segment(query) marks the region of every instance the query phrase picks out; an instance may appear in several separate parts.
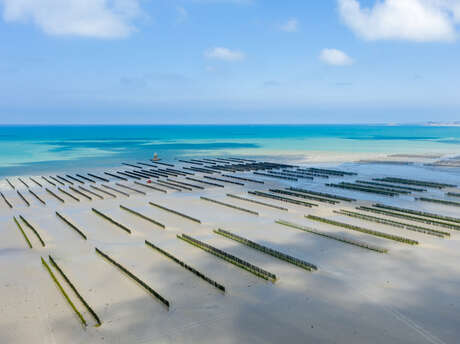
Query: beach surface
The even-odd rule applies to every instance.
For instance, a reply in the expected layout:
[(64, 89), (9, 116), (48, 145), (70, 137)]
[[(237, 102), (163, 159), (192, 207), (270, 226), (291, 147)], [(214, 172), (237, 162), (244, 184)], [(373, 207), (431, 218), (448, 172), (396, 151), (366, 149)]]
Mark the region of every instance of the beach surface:
[[(459, 230), (372, 213), (362, 213), (450, 234), (442, 237), (338, 214), (340, 210), (356, 211), (359, 206), (370, 207), (378, 203), (460, 218), (459, 206), (420, 201), (421, 197), (460, 202), (460, 197), (447, 197), (447, 193), (460, 193), (459, 170), (416, 164), (388, 165), (370, 162), (328, 165), (300, 164), (301, 169), (315, 167), (357, 173), (352, 175), (325, 174), (321, 177), (284, 179), (254, 174), (254, 170), (234, 172), (205, 173), (182, 168), (204, 167), (171, 159), (175, 169), (195, 174), (168, 176), (172, 185), (147, 183), (147, 178), (128, 178), (122, 180), (103, 174), (136, 169), (131, 166), (92, 169), (91, 173), (109, 179), (104, 182), (79, 171), (94, 183), (72, 174), (79, 182), (64, 176), (60, 183), (49, 178), (53, 173), (44, 175), (51, 183), (36, 175), (16, 177), (1, 180), (0, 189), (6, 200), (0, 198), (0, 296), (0, 343), (7, 343), (306, 343), (457, 343), (460, 332), (460, 265)], [(388, 176), (442, 182), (453, 186), (397, 194), (393, 196), (329, 187), (324, 184), (383, 178)], [(265, 279), (177, 238), (183, 234), (202, 241), (276, 275), (275, 281)], [(218, 228), (315, 265), (317, 270), (310, 271), (215, 233)], [(275, 193), (269, 190), (287, 190), (290, 186), (355, 199), (349, 202), (321, 196), (332, 203)], [(417, 246), (313, 220), (310, 215), (417, 241)], [(383, 253), (277, 223), (278, 219), (313, 229), (324, 234), (360, 242), (387, 251)], [(226, 288), (224, 292), (146, 244), (146, 240), (179, 259)], [(97, 252), (96, 248), (130, 271), (170, 303), (169, 308), (145, 288)], [(100, 319), (100, 325), (49, 261), (52, 257)], [(84, 326), (41, 261), (42, 257), (50, 266), (60, 284), (86, 322)], [(258, 191), (313, 204), (309, 206), (256, 196), (247, 192)], [(129, 228), (131, 234), (97, 214), (93, 208)], [(276, 208), (231, 197), (227, 194), (235, 195), (276, 206)], [(149, 202), (192, 217), (187, 218), (155, 206)], [(120, 207), (133, 210), (158, 222), (152, 222)], [(204, 197), (238, 207), (234, 208), (199, 198)], [(13, 218), (18, 220), (32, 247), (28, 243)], [(39, 239), (20, 216), (38, 232), (45, 245)], [(265, 182), (263, 183), (227, 177), (223, 174)], [(415, 157), (401, 156), (392, 159), (410, 160)], [(204, 176), (222, 179), (227, 182), (210, 179)], [(150, 178), (157, 182), (166, 178)], [(242, 165), (251, 163), (240, 159)], [(281, 172), (285, 167), (271, 170)], [(185, 177), (208, 182), (201, 183)], [(105, 185), (127, 194), (109, 189)], [(95, 192), (97, 196), (80, 188)], [(208, 183), (225, 185), (220, 187)]]

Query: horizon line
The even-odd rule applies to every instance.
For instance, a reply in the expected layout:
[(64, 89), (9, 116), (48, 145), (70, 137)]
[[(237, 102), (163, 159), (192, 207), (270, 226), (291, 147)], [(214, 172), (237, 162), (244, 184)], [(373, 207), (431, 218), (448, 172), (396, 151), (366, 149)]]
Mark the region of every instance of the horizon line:
[(47, 124), (39, 123), (0, 123), (0, 127), (15, 126), (142, 126), (140, 125), (147, 126), (275, 126), (279, 125), (284, 126), (307, 125), (383, 125), (387, 126), (408, 125), (460, 125), (459, 121), (442, 121), (438, 122), (432, 121), (425, 121), (423, 122), (358, 122), (346, 123), (342, 122), (326, 123), (309, 123), (305, 122), (297, 123), (51, 123)]

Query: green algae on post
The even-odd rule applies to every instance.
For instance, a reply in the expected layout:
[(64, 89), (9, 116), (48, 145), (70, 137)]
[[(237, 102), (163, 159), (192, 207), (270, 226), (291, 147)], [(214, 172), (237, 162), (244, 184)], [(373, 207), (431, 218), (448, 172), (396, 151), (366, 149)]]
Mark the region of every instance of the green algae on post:
[(93, 198), (89, 196), (75, 188), (71, 186), (70, 185), (69, 189), (82, 196), (91, 201), (92, 199)]
[[(107, 175), (121, 180), (128, 181), (128, 179), (123, 177), (121, 177), (112, 173), (106, 172), (103, 173)], [(110, 181), (106, 179), (105, 181), (108, 182)]]
[(101, 212), (94, 208), (92, 208), (92, 211), (99, 215), (113, 224), (114, 224), (117, 226), (130, 234), (133, 232), (129, 229), (129, 228), (124, 225), (113, 219), (107, 215)]
[(445, 236), (450, 236), (450, 233), (446, 232), (439, 231), (432, 229), (418, 226), (396, 221), (391, 220), (369, 215), (351, 211), (341, 209), (340, 211), (334, 210), (334, 213), (372, 222), (389, 225), (395, 227), (418, 232), (439, 237), (443, 238)]
[(79, 199), (73, 195), (63, 189), (59, 187), (57, 189), (68, 196), (75, 200), (75, 201), (80, 202), (80, 199)]
[(22, 234), (28, 245), (31, 250), (33, 248), (31, 243), (29, 239), (24, 231), (22, 227), (18, 221), (15, 216), (13, 218), (18, 228)]
[(425, 187), (429, 187), (433, 188), (442, 189), (448, 187), (456, 187), (456, 185), (427, 181), (409, 179), (399, 178), (390, 177), (387, 177), (383, 178), (378, 178), (372, 179), (376, 181), (390, 182), (409, 185), (413, 185)]
[(123, 191), (119, 190), (115, 188), (105, 184), (102, 184), (100, 185), (110, 190), (114, 191), (127, 197), (129, 197), (129, 194)]
[(34, 183), (40, 187), (43, 187), (41, 183), (38, 182), (38, 181), (31, 177), (29, 177), (30, 180), (34, 182)]
[(229, 197), (234, 198), (240, 200), (246, 201), (252, 203), (261, 205), (285, 211), (288, 211), (288, 209), (286, 208), (271, 204), (255, 200), (227, 193), (226, 195)]
[(9, 207), (9, 208), (13, 208), (12, 204), (11, 204), (2, 192), (0, 192), (0, 196), (2, 197), (4, 201)]
[(202, 273), (196, 269), (190, 266), (176, 257), (162, 249), (150, 242), (146, 240), (145, 239), (145, 244), (150, 247), (156, 250), (162, 254), (169, 258), (186, 269), (190, 271), (199, 277), (223, 292), (225, 292), (225, 287), (221, 284), (217, 282), (206, 276)]
[(81, 184), (85, 184), (86, 183), (68, 174), (65, 176)]
[(225, 179), (219, 178), (214, 177), (204, 176), (204, 178), (216, 181), (225, 182), (223, 183), (228, 183), (236, 185), (243, 186), (246, 184), (238, 182), (237, 182)]
[(98, 325), (96, 326), (100, 326), (102, 324), (100, 319), (96, 313), (89, 305), (86, 301), (78, 291), (77, 289), (67, 276), (55, 261), (52, 257), (53, 256), (49, 255), (49, 259), (51, 263), (66, 281), (80, 300), (95, 319)]
[(43, 264), (53, 280), (69, 304), (77, 315), (84, 326), (87, 326), (86, 320), (84, 319), (82, 315), (77, 309), (74, 304), (70, 299), (68, 295), (65, 291), (60, 283), (57, 279), (56, 277), (49, 266), (43, 258), (42, 256), (41, 258), (42, 264)]
[[(57, 179), (58, 178), (72, 185), (73, 185), (75, 184), (71, 181), (61, 176), (57, 175)], [(66, 185), (55, 178), (51, 176), (49, 177), (52, 178), (54, 180), (55, 180), (63, 185)]]
[(201, 183), (213, 186), (215, 186), (223, 188), (226, 186), (220, 184), (204, 181), (199, 179), (190, 177), (186, 177), (186, 179)]
[(22, 194), (18, 189), (16, 192), (25, 203), (28, 207), (30, 207), (30, 203)]
[(167, 188), (181, 192), (184, 191), (181, 188), (170, 185), (170, 183), (161, 181), (160, 180), (156, 181), (152, 181), (151, 179), (150, 183), (162, 186), (163, 187)]
[(78, 186), (79, 188), (80, 189), (93, 195), (97, 197), (102, 200), (104, 199), (104, 197), (90, 190), (85, 188), (82, 186)]
[(18, 180), (25, 186), (27, 187), (25, 188), (31, 188), (29, 186), (22, 178), (18, 177)]
[(171, 182), (172, 181), (158, 180), (158, 182), (160, 182), (166, 185), (168, 185), (172, 186), (173, 190), (175, 188), (179, 188), (181, 192), (182, 191), (184, 191), (181, 189), (189, 190), (187, 191), (192, 191), (194, 190), (190, 187), (186, 186)]
[(136, 276), (127, 269), (96, 247), (95, 250), (98, 253), (130, 277), (144, 288), (151, 294), (159, 300), (165, 305), (169, 308), (170, 306), (170, 302), (153, 289), (143, 281)]
[(50, 184), (54, 186), (56, 186), (56, 184), (52, 182), (44, 176), (41, 176), (42, 180), (43, 179)]
[(111, 193), (107, 191), (97, 187), (93, 185), (90, 185), (90, 187), (94, 189), (110, 196), (114, 198), (118, 198), (117, 197), (116, 195)]
[(310, 175), (300, 174), (293, 173), (281, 172), (271, 171), (270, 173), (271, 175), (282, 176), (292, 177), (300, 179), (303, 179), (314, 180), (314, 177)]
[(227, 203), (219, 201), (205, 197), (201, 196), (200, 199), (214, 203), (220, 205), (238, 210), (249, 213), (255, 215), (259, 216), (259, 213), (255, 211), (247, 209), (237, 206)]
[(76, 176), (84, 180), (88, 181), (92, 183), (96, 183), (96, 181), (84, 176), (80, 174), (76, 174)]
[(122, 205), (120, 205), (120, 208), (131, 213), (156, 225), (164, 229), (166, 229), (165, 225), (143, 214), (132, 209), (126, 207)]
[(267, 280), (276, 281), (276, 275), (258, 267), (250, 263), (228, 253), (187, 235), (183, 234), (181, 235), (177, 235), (177, 239), (178, 238), (209, 253), (214, 255), (228, 262), (249, 272), (257, 276)]
[(200, 220), (185, 214), (169, 208), (167, 208), (158, 204), (151, 202), (149, 202), (149, 204), (165, 211), (185, 218), (198, 223), (202, 223), (201, 222)]
[(314, 206), (319, 206), (316, 204), (312, 203), (298, 200), (286, 197), (284, 197), (277, 195), (270, 194), (265, 192), (257, 191), (248, 191), (248, 195), (249, 194), (261, 197), (273, 199), (279, 201), (293, 204), (300, 205), (310, 208)]
[(428, 190), (424, 189), (411, 187), (403, 186), (392, 184), (383, 183), (366, 181), (361, 180), (357, 180), (354, 182), (362, 184), (377, 186), (380, 187), (387, 187), (395, 189), (399, 189), (411, 191), (420, 192), (425, 192)]
[(304, 194), (291, 191), (289, 191), (278, 189), (269, 189), (270, 192), (287, 195), (292, 196), (299, 198), (302, 198), (330, 204), (337, 204), (341, 202), (334, 200), (332, 200), (320, 197), (309, 195)]
[(68, 219), (66, 218), (58, 212), (56, 210), (56, 215), (61, 219), (68, 225), (73, 229), (81, 236), (82, 236), (84, 240), (87, 240), (87, 238), (85, 234), (74, 224)]
[(253, 172), (253, 174), (263, 176), (275, 178), (280, 179), (295, 181), (298, 181), (298, 179), (296, 178), (284, 176), (276, 175), (267, 173), (257, 172)]
[(222, 174), (222, 176), (239, 180), (251, 182), (260, 184), (264, 184), (265, 182), (260, 180), (250, 179), (252, 178), (247, 178), (236, 176), (234, 176), (226, 174)]
[(366, 187), (358, 185), (353, 185), (342, 183), (336, 184), (338, 183), (327, 183), (326, 186), (350, 190), (376, 194), (381, 195), (389, 196), (392, 197), (397, 196), (400, 194), (398, 192), (388, 191), (382, 189), (378, 190), (374, 188)]
[(29, 192), (39, 201), (44, 205), (46, 205), (46, 202), (36, 194), (33, 190), (29, 189)]
[(447, 221), (456, 223), (460, 223), (460, 218), (451, 217), (433, 213), (426, 212), (403, 208), (392, 206), (385, 205), (383, 204), (378, 203), (373, 205), (374, 207), (401, 212), (425, 217), (432, 218), (439, 220)]
[(302, 171), (310, 172), (319, 173), (337, 176), (350, 176), (357, 175), (357, 173), (344, 171), (342, 170), (331, 169), (317, 168), (309, 168), (305, 169), (297, 168), (297, 170)]
[(282, 220), (276, 220), (275, 223), (289, 227), (304, 231), (305, 232), (317, 235), (348, 244), (371, 250), (376, 252), (383, 253), (387, 253), (388, 251), (387, 249), (372, 245), (362, 241), (351, 239), (346, 238), (340, 235), (332, 234), (305, 226), (286, 221)]
[(134, 181), (135, 184), (151, 189), (157, 191), (165, 193), (168, 193), (167, 190), (166, 190), (152, 186), (152, 185), (147, 184), (136, 181)]
[(189, 187), (196, 188), (202, 190), (206, 189), (202, 186), (194, 184), (181, 182), (182, 181), (176, 181), (178, 180), (168, 178), (167, 181), (172, 182), (176, 184), (177, 184)]
[(87, 173), (88, 175), (95, 178), (105, 182), (109, 182), (109, 180), (105, 178), (101, 177), (91, 173)]
[(339, 200), (343, 201), (352, 202), (356, 201), (356, 199), (346, 197), (337, 195), (335, 194), (320, 192), (315, 191), (302, 188), (294, 187), (290, 187), (286, 189), (289, 190), (296, 191), (296, 192), (309, 194), (323, 197), (328, 198)]
[(307, 215), (306, 218), (312, 220), (320, 222), (327, 224), (344, 228), (371, 235), (391, 240), (408, 244), (413, 245), (418, 245), (418, 241), (399, 236), (394, 235), (361, 227), (345, 223), (324, 218), (312, 215)]
[(14, 191), (15, 189), (15, 187), (8, 178), (5, 178), (5, 179), (9, 185)]
[(54, 192), (47, 188), (45, 188), (46, 191), (60, 201), (60, 202), (65, 203), (65, 200), (54, 193)]
[(400, 213), (383, 209), (361, 206), (356, 209), (379, 214), (399, 218), (415, 222), (418, 222), (455, 230), (460, 230), (460, 225), (429, 219), (431, 218), (426, 218), (410, 215), (404, 213)]
[(146, 192), (140, 190), (124, 185), (120, 183), (115, 183), (117, 186), (122, 187), (129, 190), (133, 191), (137, 193), (139, 193), (143, 195), (146, 195)]
[(214, 230), (215, 233), (223, 236), (243, 244), (257, 250), (277, 258), (302, 268), (309, 271), (318, 270), (317, 266), (279, 251), (265, 246), (227, 231), (220, 229), (216, 229), (218, 230)]
[(20, 219), (30, 228), (39, 240), (43, 247), (45, 247), (45, 243), (34, 226), (32, 226), (30, 222), (25, 219), (22, 215), (19, 215)]
[(422, 197), (418, 198), (415, 198), (418, 200), (428, 202), (437, 203), (447, 205), (460, 207), (460, 202), (451, 201), (447, 200), (437, 199), (431, 198)]

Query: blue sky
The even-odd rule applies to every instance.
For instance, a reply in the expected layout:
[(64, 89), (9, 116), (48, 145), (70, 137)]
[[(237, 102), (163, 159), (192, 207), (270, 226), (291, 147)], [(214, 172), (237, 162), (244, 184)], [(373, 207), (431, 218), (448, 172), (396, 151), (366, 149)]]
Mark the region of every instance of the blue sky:
[(0, 123), (39, 123), (335, 123), (448, 121), (460, 120), (460, 48), (458, 42), (458, 27), (460, 23), (460, 0), (325, 0), (319, 1), (289, 0), (0, 0)]

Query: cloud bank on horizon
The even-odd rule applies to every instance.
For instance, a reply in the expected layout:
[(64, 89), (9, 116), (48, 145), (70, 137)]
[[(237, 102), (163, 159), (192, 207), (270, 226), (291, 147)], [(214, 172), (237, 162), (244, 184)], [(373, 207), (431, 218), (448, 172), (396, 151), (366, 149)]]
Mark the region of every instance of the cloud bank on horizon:
[(4, 97), (0, 101), (0, 114), (17, 113), (27, 120), (35, 107), (57, 115), (71, 107), (78, 108), (82, 113), (92, 108), (116, 113), (133, 109), (146, 119), (153, 112), (162, 112), (169, 119), (184, 111), (214, 114), (219, 109), (264, 113), (287, 108), (296, 119), (304, 109), (327, 109), (333, 114), (337, 108), (355, 110), (392, 108), (411, 112), (414, 119), (421, 110), (438, 114), (440, 108), (451, 116), (457, 116), (460, 109), (458, 97), (460, 74), (456, 68), (460, 54), (458, 43), (460, 20), (460, 0), (333, 0), (317, 2), (294, 1), (288, 6), (281, 2), (268, 3), (261, 0), (157, 0), (153, 2), (141, 0), (1, 0), (0, 44), (10, 48), (0, 60), (4, 77), (0, 84)]

